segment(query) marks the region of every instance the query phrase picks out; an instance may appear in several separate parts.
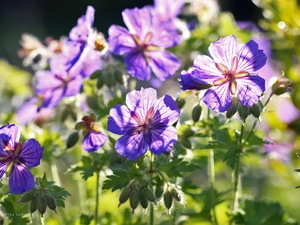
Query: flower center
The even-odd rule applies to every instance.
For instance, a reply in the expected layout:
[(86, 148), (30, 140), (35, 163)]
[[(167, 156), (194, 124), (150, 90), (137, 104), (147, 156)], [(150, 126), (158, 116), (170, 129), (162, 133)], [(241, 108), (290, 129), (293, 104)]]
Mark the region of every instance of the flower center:
[(233, 95), (235, 95), (236, 91), (236, 79), (237, 79), (248, 76), (250, 74), (247, 72), (242, 71), (238, 72), (235, 70), (237, 70), (238, 62), (238, 57), (236, 56), (232, 58), (231, 69), (229, 69), (224, 65), (220, 63), (215, 63), (216, 68), (221, 72), (224, 77), (216, 80), (212, 83), (216, 86), (222, 85), (228, 82), (230, 82), (230, 90)]
[(154, 114), (154, 109), (152, 106), (147, 112), (144, 120), (141, 118), (134, 112), (131, 113), (131, 116), (137, 121), (138, 125), (135, 129), (135, 131), (139, 133), (144, 132), (146, 134), (147, 134), (151, 131), (152, 127), (152, 121)]

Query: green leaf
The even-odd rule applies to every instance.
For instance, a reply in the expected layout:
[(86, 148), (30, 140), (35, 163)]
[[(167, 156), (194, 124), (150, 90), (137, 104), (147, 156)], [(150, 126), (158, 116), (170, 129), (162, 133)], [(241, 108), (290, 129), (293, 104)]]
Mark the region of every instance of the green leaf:
[(92, 214), (91, 216), (85, 214), (81, 214), (80, 217), (80, 225), (90, 225), (91, 222), (93, 218)]
[(231, 147), (233, 148), (229, 148), (224, 157), (223, 161), (226, 162), (227, 165), (233, 169), (237, 161), (239, 156), (242, 152), (240, 149), (235, 148)]
[(114, 171), (114, 174), (110, 176), (107, 176), (107, 181), (106, 179), (103, 183), (102, 189), (112, 189), (112, 193), (113, 192), (118, 189), (121, 189), (127, 186), (130, 182), (130, 177), (127, 171), (123, 171), (119, 170), (121, 171)]

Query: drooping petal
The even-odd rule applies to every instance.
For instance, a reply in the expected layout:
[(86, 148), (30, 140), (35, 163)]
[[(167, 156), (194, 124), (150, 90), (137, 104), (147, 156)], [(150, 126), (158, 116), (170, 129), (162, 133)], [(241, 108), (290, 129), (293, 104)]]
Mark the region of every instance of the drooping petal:
[(129, 134), (125, 135), (118, 139), (115, 145), (115, 147), (118, 153), (131, 160), (135, 160), (146, 153), (147, 150), (149, 145), (147, 140), (147, 136), (146, 135), (145, 137), (143, 132), (139, 133), (141, 134), (135, 133), (137, 134)]
[(166, 95), (157, 100), (154, 107), (155, 113), (151, 121), (152, 122), (152, 126), (155, 130), (156, 127), (170, 126), (172, 125), (178, 120), (180, 112), (179, 108), (177, 106), (177, 102), (172, 99), (173, 98), (168, 95)]
[(209, 51), (211, 55), (216, 63), (220, 63), (224, 65), (229, 69), (231, 69), (232, 64), (232, 60), (234, 56), (237, 56), (237, 41), (235, 36), (233, 35), (223, 38), (219, 38), (221, 39), (217, 41), (210, 44), (209, 49)]
[(127, 69), (128, 73), (134, 77), (135, 77), (140, 80), (149, 80), (151, 75), (151, 71), (143, 52), (137, 51), (138, 52), (133, 52), (126, 55), (125, 60), (126, 66), (127, 64)]
[(157, 129), (152, 129), (150, 133), (151, 133), (151, 138), (150, 151), (158, 155), (164, 152), (170, 152), (172, 149), (178, 138), (177, 135), (177, 131), (174, 127), (170, 126), (171, 127), (164, 127)]
[(152, 25), (152, 16), (150, 10), (146, 7), (140, 8), (142, 9), (137, 8), (131, 9), (127, 9), (123, 10), (122, 14), (123, 20), (127, 27), (130, 33), (138, 36), (140, 40), (144, 40), (148, 33)]
[(126, 54), (133, 50), (135, 47), (136, 49), (136, 44), (133, 39), (131, 35), (128, 31), (128, 30), (122, 27), (115, 25), (111, 25), (108, 32), (109, 34), (109, 46), (110, 50), (113, 54), (122, 55)]
[(39, 165), (40, 164), (40, 160), (42, 157), (43, 147), (34, 139), (28, 139), (23, 145), (21, 149), (18, 157), (19, 161), (28, 167), (34, 167)]
[(171, 76), (178, 70), (181, 65), (181, 61), (173, 54), (167, 51), (148, 51), (147, 54), (150, 59), (149, 65), (154, 73), (159, 79), (163, 81), (167, 79)]
[(178, 16), (185, 2), (184, 0), (154, 0), (155, 11), (157, 12), (156, 16), (158, 16), (161, 21), (166, 21), (171, 20)]
[(107, 130), (114, 133), (119, 135), (133, 132), (134, 130), (138, 125), (137, 121), (132, 118), (131, 113), (127, 107), (123, 105), (117, 105), (112, 108), (111, 108), (108, 119)]
[[(141, 88), (141, 91), (138, 91), (134, 90), (127, 94), (126, 98), (126, 102), (127, 106), (131, 113), (131, 116), (135, 118), (136, 119), (144, 120), (149, 109), (154, 106), (154, 105), (157, 100), (157, 93), (155, 89), (151, 88)], [(132, 112), (134, 112), (134, 116), (133, 114)]]
[(20, 164), (14, 164), (11, 171), (9, 178), (9, 184), (10, 190), (12, 194), (20, 194), (24, 192), (32, 189), (35, 185), (34, 177), (33, 176), (29, 170), (27, 168)]
[(0, 162), (0, 178), (2, 178), (6, 172), (11, 162), (10, 160), (6, 160), (8, 161)]
[(262, 78), (258, 76), (248, 76), (240, 79), (236, 79), (237, 87), (237, 96), (242, 105), (248, 106), (252, 106), (253, 104), (257, 103), (262, 94), (265, 90), (265, 80)]
[(230, 82), (228, 82), (226, 83), (218, 86), (214, 86), (207, 90), (203, 98), (203, 102), (210, 108), (213, 110), (220, 112), (224, 112), (228, 110), (232, 104), (233, 100), (233, 98), (230, 91)]
[(239, 56), (238, 61), (239, 59), (237, 71), (245, 71), (249, 73), (256, 71), (263, 67), (266, 64), (267, 58), (266, 54), (261, 50), (260, 50), (258, 45), (255, 41), (251, 40), (243, 46), (239, 52)]
[(16, 116), (16, 118), (19, 124), (24, 125), (34, 120), (38, 112), (38, 108), (37, 103), (38, 105), (38, 99), (34, 97), (32, 98), (31, 98), (22, 105), (18, 110)]
[(107, 135), (101, 132), (88, 132), (85, 136), (82, 143), (83, 149), (88, 152), (93, 152), (98, 150), (108, 139)]
[(0, 142), (3, 143), (4, 146), (8, 146), (10, 150), (15, 150), (16, 146), (19, 141), (20, 137), (20, 131), (18, 127), (14, 124), (7, 124), (9, 125), (5, 125), (1, 127), (0, 128)]
[(213, 84), (213, 83), (215, 80), (220, 78), (223, 77), (222, 73), (218, 70), (213, 59), (207, 56), (203, 55), (199, 55), (194, 61), (194, 65), (191, 74), (191, 78), (196, 82), (200, 84)]
[(94, 16), (95, 10), (92, 6), (88, 6), (87, 8), (86, 15), (83, 16), (78, 19), (77, 26), (74, 27), (69, 34), (69, 37), (73, 40), (80, 42), (85, 41), (87, 41), (89, 35), (92, 30), (92, 26), (94, 21)]

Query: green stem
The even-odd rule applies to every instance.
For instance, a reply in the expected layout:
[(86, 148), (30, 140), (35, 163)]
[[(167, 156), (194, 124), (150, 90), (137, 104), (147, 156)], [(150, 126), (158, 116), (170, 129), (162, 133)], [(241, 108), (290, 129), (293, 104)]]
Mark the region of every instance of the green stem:
[[(149, 225), (154, 225), (154, 206), (152, 202), (150, 202), (149, 218)], [(154, 158), (154, 154), (151, 152), (150, 168), (150, 178), (152, 182), (153, 166)]]
[(209, 151), (209, 171), (210, 187), (210, 191), (211, 209), (210, 211), (211, 215), (212, 221), (214, 225), (218, 225), (217, 219), (216, 216), (216, 212), (215, 208), (216, 202), (215, 190), (214, 186), (215, 182), (215, 176), (214, 159), (214, 152), (211, 148)]
[(95, 205), (96, 205), (95, 207), (95, 211), (94, 215), (95, 225), (99, 224), (98, 223), (98, 217), (99, 205), (100, 189), (99, 191), (100, 187), (99, 189), (100, 185), (100, 171), (97, 171), (96, 174), (96, 197), (95, 202), (96, 200)]
[(175, 225), (177, 216), (177, 209), (175, 208), (173, 212), (172, 225)]
[[(239, 181), (240, 156), (239, 154), (237, 157), (237, 160), (234, 168), (233, 175), (233, 194), (232, 207), (232, 212), (235, 213), (236, 213), (239, 207), (239, 201), (238, 203), (239, 197), (239, 189), (238, 191)], [(244, 132), (244, 123), (242, 123), (241, 128), (241, 130), (239, 142), (239, 147), (242, 152), (242, 143)]]
[(45, 225), (45, 221), (43, 216), (40, 214), (39, 213), (39, 217), (40, 225)]

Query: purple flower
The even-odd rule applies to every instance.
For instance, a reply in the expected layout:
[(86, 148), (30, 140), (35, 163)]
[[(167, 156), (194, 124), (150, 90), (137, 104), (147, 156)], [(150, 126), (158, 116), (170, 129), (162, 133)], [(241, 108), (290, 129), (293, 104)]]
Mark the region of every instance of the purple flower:
[(126, 101), (127, 106), (123, 105), (117, 105), (110, 110), (110, 115), (108, 119), (108, 130), (116, 134), (124, 135), (116, 141), (115, 147), (118, 153), (131, 160), (135, 160), (146, 153), (147, 149), (158, 155), (164, 152), (170, 152), (177, 139), (177, 130), (172, 126), (178, 119), (180, 112), (175, 101), (170, 96), (166, 95), (157, 100), (157, 91), (151, 88), (143, 89), (142, 87), (141, 91), (133, 91), (127, 94)]
[(60, 102), (64, 97), (68, 97), (77, 95), (80, 91), (82, 87), (83, 81), (82, 76), (78, 75), (76, 70), (76, 73), (67, 72), (67, 65), (65, 56), (61, 54), (53, 57), (50, 62), (51, 71), (42, 71), (38, 73), (38, 77), (36, 89), (37, 94), (43, 96), (43, 100), (41, 106), (42, 107), (55, 108)]
[(176, 72), (180, 66), (180, 60), (173, 54), (165, 50), (165, 48), (173, 47), (179, 43), (180, 36), (174, 31), (167, 31), (164, 26), (156, 23), (151, 12), (151, 8), (145, 7), (141, 9), (135, 8), (131, 10), (127, 9), (122, 12), (124, 22), (128, 28), (128, 30), (122, 27), (113, 24), (109, 29), (109, 44), (111, 52), (118, 55), (125, 55), (125, 61), (129, 74), (141, 80), (149, 80), (151, 75), (151, 70), (160, 80), (164, 81)]
[(25, 167), (35, 167), (39, 165), (42, 154), (43, 149), (38, 142), (34, 139), (30, 139), (26, 141), (23, 145), (19, 142), (20, 134), (18, 127), (13, 124), (9, 125), (5, 125), (0, 128), (0, 178), (2, 178), (9, 167), (12, 165), (10, 174), (9, 179), (9, 183), (10, 191), (14, 194), (20, 194), (33, 188), (35, 184), (34, 178), (30, 171)]
[(289, 162), (291, 157), (291, 153), (293, 150), (294, 146), (292, 142), (279, 142), (272, 139), (268, 137), (267, 139), (266, 137), (266, 141), (269, 141), (270, 143), (264, 145), (264, 147), (263, 152), (265, 153), (271, 158), (279, 160), (285, 163)]
[[(215, 111), (224, 112), (228, 110), (232, 104), (234, 98), (237, 98), (240, 103), (245, 106), (251, 106), (257, 102), (265, 90), (265, 80), (257, 75), (255, 72), (264, 66), (267, 58), (263, 51), (259, 49), (257, 43), (251, 40), (247, 43), (238, 51), (236, 38), (232, 35), (215, 42), (209, 46), (209, 51), (212, 57), (200, 55), (196, 58), (190, 75), (187, 75), (185, 71), (181, 76), (182, 84), (183, 82), (182, 89), (188, 89), (188, 86), (195, 87), (195, 83), (202, 85), (212, 85), (206, 92), (203, 99), (204, 103), (210, 108)], [(187, 81), (188, 77), (192, 79), (188, 83)]]
[(182, 8), (185, 3), (185, 0), (154, 0), (154, 9), (155, 15), (159, 20), (164, 22), (171, 21), (176, 18), (179, 14)]
[(88, 152), (93, 152), (98, 150), (108, 139), (107, 135), (106, 135), (102, 132), (100, 128), (95, 122), (96, 118), (94, 114), (89, 115), (91, 116), (85, 116), (82, 118), (82, 122), (76, 123), (79, 124), (80, 129), (82, 125), (84, 137), (82, 144), (84, 150)]

